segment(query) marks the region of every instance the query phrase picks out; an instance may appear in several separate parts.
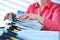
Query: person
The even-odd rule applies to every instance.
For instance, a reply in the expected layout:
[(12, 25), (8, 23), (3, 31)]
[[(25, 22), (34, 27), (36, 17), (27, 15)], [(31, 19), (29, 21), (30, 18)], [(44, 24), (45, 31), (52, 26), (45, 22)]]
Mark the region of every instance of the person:
[(21, 20), (27, 19), (28, 20), (36, 20), (40, 22), (40, 23), (44, 25), (43, 29), (41, 30), (54, 31), (60, 31), (60, 4), (54, 3), (50, 1), (52, 0), (37, 0), (39, 1), (35, 3), (30, 5), (27, 10), (25, 14), (22, 15), (18, 18)]

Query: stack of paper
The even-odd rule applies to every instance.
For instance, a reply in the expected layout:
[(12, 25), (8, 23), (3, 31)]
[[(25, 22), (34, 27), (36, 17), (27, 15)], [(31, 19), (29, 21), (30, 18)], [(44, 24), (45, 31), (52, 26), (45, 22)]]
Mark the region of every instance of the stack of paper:
[(24, 20), (15, 24), (25, 30), (39, 30), (43, 28), (43, 24), (42, 26), (38, 21), (34, 20)]

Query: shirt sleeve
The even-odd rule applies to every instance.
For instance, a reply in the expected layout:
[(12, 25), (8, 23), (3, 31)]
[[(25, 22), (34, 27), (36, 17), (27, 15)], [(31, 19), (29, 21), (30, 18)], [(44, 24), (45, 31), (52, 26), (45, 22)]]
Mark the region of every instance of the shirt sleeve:
[(29, 7), (26, 12), (26, 13), (30, 13), (30, 9), (29, 11), (30, 7)]
[(55, 9), (53, 13), (52, 19), (45, 19), (44, 22), (44, 27), (45, 25), (44, 29), (47, 30), (58, 31), (60, 31), (60, 7), (59, 7)]
[(27, 10), (26, 13), (29, 14), (30, 14), (32, 9), (31, 5), (30, 5)]

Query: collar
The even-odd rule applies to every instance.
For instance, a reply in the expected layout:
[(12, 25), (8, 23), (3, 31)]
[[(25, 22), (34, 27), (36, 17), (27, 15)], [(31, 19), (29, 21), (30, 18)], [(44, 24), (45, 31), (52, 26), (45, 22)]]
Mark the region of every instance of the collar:
[[(49, 8), (50, 7), (52, 3), (51, 0), (48, 0), (44, 7), (48, 7)], [(39, 3), (37, 1), (35, 4), (36, 9), (37, 8), (39, 7)]]
[(48, 0), (48, 1), (45, 6), (47, 6), (49, 8), (50, 7), (52, 3), (51, 0)]

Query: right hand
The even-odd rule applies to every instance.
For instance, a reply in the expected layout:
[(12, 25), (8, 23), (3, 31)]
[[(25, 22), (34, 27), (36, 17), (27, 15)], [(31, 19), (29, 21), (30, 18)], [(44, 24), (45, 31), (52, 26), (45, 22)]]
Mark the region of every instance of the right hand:
[(44, 18), (40, 16), (33, 14), (24, 14), (20, 16), (19, 19), (22, 20), (26, 19), (29, 20), (36, 20), (43, 24)]
[(17, 14), (13, 13), (12, 11), (11, 13), (7, 13), (4, 18), (5, 21), (7, 19), (12, 20), (12, 16)]

